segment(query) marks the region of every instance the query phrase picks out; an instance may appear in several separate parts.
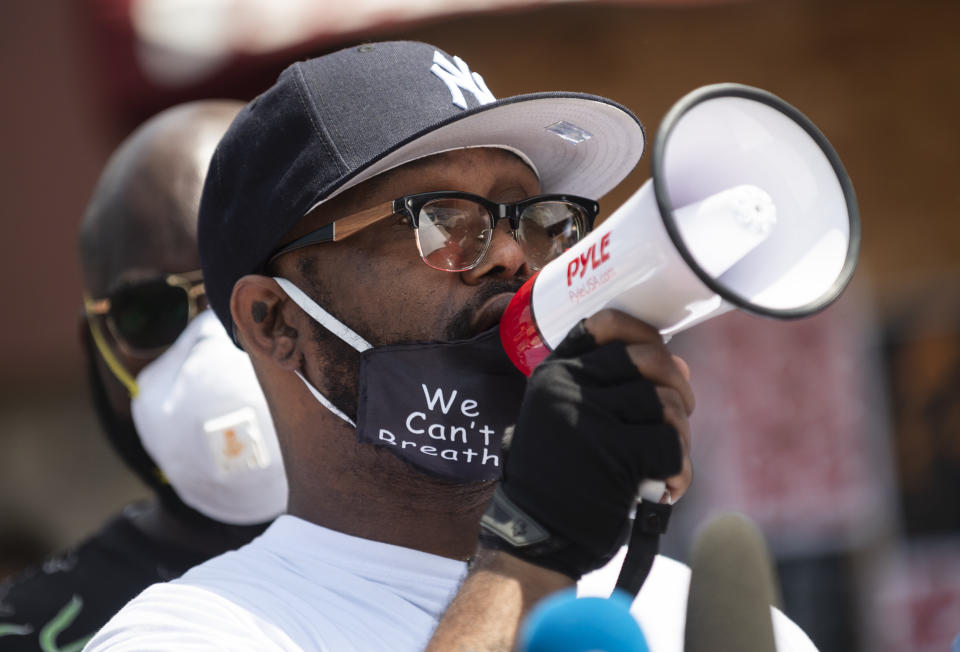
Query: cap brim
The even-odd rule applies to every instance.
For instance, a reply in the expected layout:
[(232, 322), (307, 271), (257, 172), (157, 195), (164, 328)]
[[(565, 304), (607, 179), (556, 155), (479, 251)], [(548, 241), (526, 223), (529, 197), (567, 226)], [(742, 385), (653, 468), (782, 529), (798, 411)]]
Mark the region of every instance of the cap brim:
[(631, 172), (642, 156), (645, 140), (643, 126), (629, 110), (603, 97), (572, 93), (539, 93), (511, 97), (474, 109), (413, 136), (361, 169), (345, 182), (322, 195), (313, 205), (318, 205), (344, 191), (388, 170), (421, 158), (453, 149), (484, 146), (501, 147), (519, 152), (532, 163), (539, 176), (543, 193), (564, 193), (599, 199)]

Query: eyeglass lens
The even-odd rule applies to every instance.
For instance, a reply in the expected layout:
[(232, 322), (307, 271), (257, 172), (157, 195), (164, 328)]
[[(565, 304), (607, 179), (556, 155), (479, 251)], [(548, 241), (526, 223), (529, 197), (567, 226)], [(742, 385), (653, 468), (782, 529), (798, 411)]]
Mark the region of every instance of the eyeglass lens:
[(111, 303), (108, 317), (115, 335), (132, 347), (139, 349), (155, 349), (168, 346), (174, 342), (187, 325), (190, 310), (188, 293), (184, 287), (169, 285), (164, 279), (157, 279), (119, 288), (110, 298)]
[[(433, 268), (448, 271), (462, 271), (476, 266), (486, 252), (492, 237), (492, 218), (486, 207), (471, 200), (459, 198), (444, 198), (429, 201), (423, 205), (418, 216), (417, 241), (423, 260)], [(538, 269), (577, 242), (582, 235), (581, 230), (585, 215), (582, 207), (563, 201), (549, 200), (530, 205), (521, 213), (517, 238), (533, 268)]]
[(422, 207), (418, 216), (417, 238), (421, 256), (428, 265), (440, 270), (460, 271), (474, 266), (484, 254), (491, 236), (491, 219), (486, 207), (466, 199), (446, 198), (429, 201)]
[(546, 201), (528, 206), (520, 216), (518, 238), (524, 248), (528, 262), (534, 269), (539, 269), (571, 247), (582, 237), (581, 225), (585, 224), (585, 216), (582, 208), (571, 203), (558, 201)]

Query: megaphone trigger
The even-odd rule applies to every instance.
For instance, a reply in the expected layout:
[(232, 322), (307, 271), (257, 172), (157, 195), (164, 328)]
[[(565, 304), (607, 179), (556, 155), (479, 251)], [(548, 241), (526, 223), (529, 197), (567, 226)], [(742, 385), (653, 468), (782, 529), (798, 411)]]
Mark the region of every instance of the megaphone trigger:
[(648, 480), (642, 482), (638, 490), (637, 501), (640, 502), (644, 500), (657, 503), (662, 502), (669, 504), (673, 503), (672, 497), (666, 486), (665, 482), (658, 480)]

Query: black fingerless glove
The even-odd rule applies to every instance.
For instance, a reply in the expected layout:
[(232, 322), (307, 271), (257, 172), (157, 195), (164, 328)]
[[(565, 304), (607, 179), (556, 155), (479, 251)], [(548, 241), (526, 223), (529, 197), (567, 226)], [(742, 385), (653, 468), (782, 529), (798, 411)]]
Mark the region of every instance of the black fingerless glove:
[(482, 521), (481, 545), (500, 549), (538, 565), (561, 572), (575, 579), (607, 563), (626, 540), (640, 482), (646, 479), (663, 479), (679, 473), (683, 459), (677, 431), (663, 420), (663, 409), (653, 385), (639, 374), (621, 342), (598, 346), (581, 321), (530, 376), (500, 484)]

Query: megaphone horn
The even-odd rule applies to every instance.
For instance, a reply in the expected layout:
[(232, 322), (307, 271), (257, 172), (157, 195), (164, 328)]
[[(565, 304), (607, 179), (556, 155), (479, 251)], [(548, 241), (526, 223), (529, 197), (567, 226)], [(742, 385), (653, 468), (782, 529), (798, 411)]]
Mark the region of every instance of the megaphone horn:
[(501, 318), (501, 339), (510, 358), (527, 375), (579, 320), (607, 307), (620, 309), (658, 328), (664, 336), (671, 335), (736, 307), (759, 315), (790, 320), (818, 312), (837, 299), (851, 279), (858, 257), (860, 237), (858, 210), (852, 184), (832, 146), (812, 122), (792, 106), (769, 92), (738, 84), (717, 84), (696, 89), (676, 103), (664, 118), (654, 142), (651, 179), (583, 240), (546, 266), (519, 290)]

